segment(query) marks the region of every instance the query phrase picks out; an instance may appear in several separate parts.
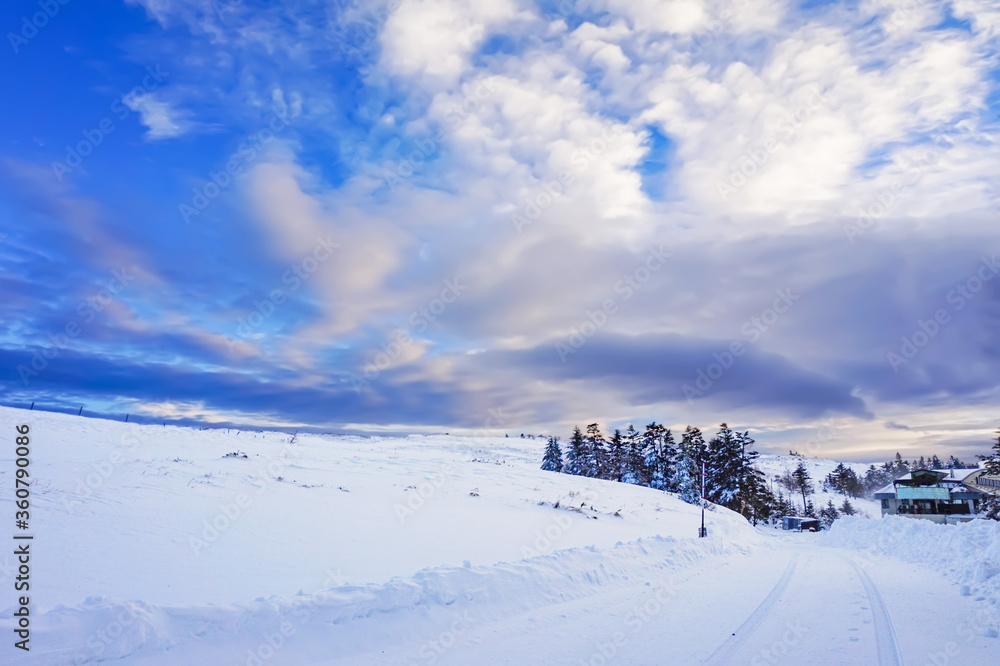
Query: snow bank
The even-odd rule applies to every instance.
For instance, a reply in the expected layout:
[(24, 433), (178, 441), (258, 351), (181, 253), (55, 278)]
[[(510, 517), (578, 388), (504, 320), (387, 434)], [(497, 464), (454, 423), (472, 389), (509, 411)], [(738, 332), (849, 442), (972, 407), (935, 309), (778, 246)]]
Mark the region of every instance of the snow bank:
[(1000, 621), (1000, 522), (979, 520), (957, 525), (940, 525), (925, 520), (887, 516), (880, 520), (846, 517), (835, 521), (830, 531), (823, 536), (823, 542), (827, 545), (892, 556), (905, 561), (926, 566), (941, 573), (961, 586), (962, 595), (972, 595), (988, 604), (993, 610), (992, 626), (986, 627), (986, 631), (995, 631)]
[[(419, 624), (420, 612), (436, 607), (473, 608), (478, 619), (496, 620), (539, 607), (573, 600), (641, 581), (670, 595), (672, 573), (685, 569), (713, 564), (720, 557), (750, 551), (746, 531), (721, 529), (721, 533), (705, 539), (683, 539), (655, 536), (605, 549), (591, 547), (562, 550), (516, 562), (474, 567), (442, 567), (426, 569), (407, 579), (395, 578), (381, 585), (338, 586), (313, 595), (301, 594), (291, 599), (272, 597), (241, 605), (159, 606), (137, 601), (123, 603), (95, 596), (75, 607), (59, 606), (34, 618), (32, 664), (82, 664), (115, 659), (148, 657), (194, 640), (209, 645), (235, 639), (258, 640), (263, 636), (273, 637), (272, 646), (312, 621), (321, 626), (340, 625), (380, 614), (379, 626), (394, 626), (398, 638)], [(0, 614), (0, 630), (8, 634), (13, 624), (11, 608)]]

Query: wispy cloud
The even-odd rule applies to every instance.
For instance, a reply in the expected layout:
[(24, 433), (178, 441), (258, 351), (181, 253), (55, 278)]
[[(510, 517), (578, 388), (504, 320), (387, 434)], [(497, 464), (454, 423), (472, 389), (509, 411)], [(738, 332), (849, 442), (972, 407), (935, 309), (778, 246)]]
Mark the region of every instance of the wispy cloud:
[(156, 99), (153, 92), (139, 96), (129, 97), (124, 100), (127, 106), (140, 114), (141, 121), (148, 129), (145, 136), (151, 140), (171, 138), (183, 135), (191, 129), (193, 125), (186, 118), (186, 114), (176, 109), (168, 102)]

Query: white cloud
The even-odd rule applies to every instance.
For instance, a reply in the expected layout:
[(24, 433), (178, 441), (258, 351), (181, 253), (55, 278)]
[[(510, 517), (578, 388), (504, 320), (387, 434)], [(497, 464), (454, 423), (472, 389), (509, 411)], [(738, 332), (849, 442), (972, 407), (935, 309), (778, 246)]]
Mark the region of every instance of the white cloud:
[(453, 85), (470, 66), (469, 56), (482, 42), (491, 28), (514, 18), (519, 13), (514, 3), (507, 0), (403, 0), (402, 4), (390, 18), (380, 38), (382, 49), (382, 62), (392, 74), (403, 76), (426, 75)]
[(124, 98), (124, 102), (131, 110), (139, 113), (143, 124), (148, 128), (146, 136), (150, 140), (156, 140), (177, 137), (191, 130), (192, 124), (186, 120), (183, 113), (176, 110), (168, 102), (156, 99), (153, 93), (148, 93), (140, 96), (131, 96)]

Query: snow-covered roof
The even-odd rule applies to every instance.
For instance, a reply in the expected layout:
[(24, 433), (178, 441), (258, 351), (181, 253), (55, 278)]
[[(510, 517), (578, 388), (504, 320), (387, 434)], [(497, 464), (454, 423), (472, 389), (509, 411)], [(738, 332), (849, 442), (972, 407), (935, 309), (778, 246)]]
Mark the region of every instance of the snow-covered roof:
[(894, 483), (891, 483), (886, 486), (876, 491), (873, 496), (878, 499), (880, 494), (895, 496), (895, 490)]
[[(977, 468), (969, 469), (943, 469), (921, 470), (916, 470), (916, 472), (925, 472), (929, 471), (944, 475), (943, 481), (962, 482), (968, 477), (981, 470)], [(899, 477), (896, 481), (907, 481), (912, 480), (912, 472)]]
[[(952, 470), (948, 469), (916, 470), (917, 473), (931, 471), (943, 476), (940, 480), (941, 483), (953, 484), (949, 492), (957, 494), (966, 493), (974, 493), (978, 491), (962, 484), (965, 480), (980, 470), (977, 468), (972, 469), (958, 469)], [(895, 483), (901, 481), (912, 481), (912, 473), (907, 473), (897, 479), (893, 482), (875, 491), (873, 495), (874, 499), (882, 499), (895, 497), (896, 488)], [(950, 476), (953, 471), (955, 476)]]

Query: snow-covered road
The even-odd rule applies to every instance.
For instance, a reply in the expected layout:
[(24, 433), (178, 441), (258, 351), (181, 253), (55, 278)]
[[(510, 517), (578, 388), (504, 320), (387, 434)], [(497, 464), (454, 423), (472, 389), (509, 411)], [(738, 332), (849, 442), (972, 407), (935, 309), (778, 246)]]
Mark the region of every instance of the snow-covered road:
[[(447, 664), (686, 664), (895, 664), (998, 663), (1000, 649), (997, 640), (959, 631), (959, 625), (977, 616), (977, 608), (936, 572), (882, 558), (858, 559), (858, 552), (810, 545), (798, 535), (784, 539), (776, 550), (761, 550), (672, 577), (666, 584), (649, 587), (637, 580), (634, 586), (472, 628), (458, 646), (442, 653), (436, 663)], [(378, 654), (366, 663), (385, 663)], [(409, 663), (404, 652), (400, 663)]]
[[(318, 622), (300, 624), (276, 651), (264, 650), (261, 664), (328, 664), (332, 666), (400, 664), (486, 665), (501, 664), (633, 665), (690, 664), (839, 664), (864, 665), (997, 663), (1000, 644), (975, 629), (982, 610), (935, 571), (883, 557), (859, 556), (858, 551), (815, 545), (815, 535), (775, 535), (771, 544), (744, 555), (710, 558), (703, 564), (648, 580), (642, 575), (593, 587), (593, 593), (563, 602), (545, 603), (516, 612), (498, 613), (501, 602), (467, 603), (463, 602), (377, 614), (338, 624)], [(138, 664), (175, 664), (208, 659), (213, 663), (254, 664), (260, 646), (235, 633), (227, 640), (194, 641), (160, 654), (126, 660)]]

